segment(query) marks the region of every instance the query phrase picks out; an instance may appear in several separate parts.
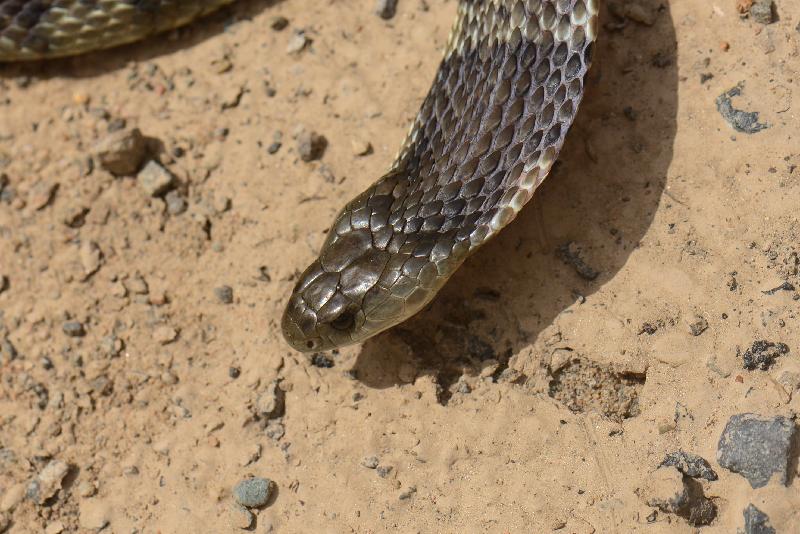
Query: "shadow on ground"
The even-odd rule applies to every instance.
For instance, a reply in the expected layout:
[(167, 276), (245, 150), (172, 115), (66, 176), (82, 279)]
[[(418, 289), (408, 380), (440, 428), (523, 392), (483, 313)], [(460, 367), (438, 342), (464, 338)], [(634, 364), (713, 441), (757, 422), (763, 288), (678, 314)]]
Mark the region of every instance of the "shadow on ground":
[[(511, 356), (534, 343), (540, 333), (567, 307), (598, 290), (620, 270), (650, 226), (666, 182), (676, 131), (678, 80), (676, 61), (677, 43), (670, 10), (664, 6), (652, 28), (629, 23), (611, 32), (607, 11), (601, 17), (602, 30), (584, 102), (555, 169), (517, 220), (466, 262), (431, 305), (409, 321), (366, 342), (353, 366), (358, 379), (371, 388), (387, 388), (401, 382), (400, 376), (408, 377), (408, 364), (419, 374), (433, 374), (447, 399), (447, 391), (463, 373), (478, 373), (486, 360), (500, 361), (500, 371)], [(594, 281), (584, 279), (557, 257), (556, 249), (569, 242), (580, 243), (591, 266), (601, 272)]]

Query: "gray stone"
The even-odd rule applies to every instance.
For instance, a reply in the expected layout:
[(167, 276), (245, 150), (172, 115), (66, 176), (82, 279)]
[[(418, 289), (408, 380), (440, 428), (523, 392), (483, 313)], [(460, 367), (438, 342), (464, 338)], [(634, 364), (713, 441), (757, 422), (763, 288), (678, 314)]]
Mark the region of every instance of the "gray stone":
[(770, 525), (769, 518), (767, 515), (753, 505), (751, 504), (743, 511), (744, 521), (744, 534), (776, 534), (775, 529)]
[(702, 478), (711, 481), (716, 481), (719, 477), (708, 462), (703, 457), (679, 450), (667, 455), (660, 465), (660, 467), (672, 466), (679, 470), (683, 474), (693, 478)]
[(370, 469), (376, 469), (379, 464), (379, 460), (377, 456), (369, 456), (362, 459), (361, 464), (363, 466)]
[(272, 483), (269, 479), (257, 477), (253, 477), (241, 481), (233, 488), (233, 495), (237, 503), (248, 508), (259, 508), (266, 505), (270, 496)]
[(773, 0), (755, 0), (749, 11), (750, 14), (756, 22), (763, 24), (771, 24), (774, 20), (774, 5)]
[(167, 210), (170, 215), (179, 215), (185, 212), (187, 208), (187, 203), (185, 199), (176, 191), (171, 191), (165, 195), (165, 199), (167, 206)]
[(216, 297), (221, 303), (225, 304), (229, 304), (233, 303), (234, 298), (233, 294), (233, 290), (229, 285), (224, 285), (215, 288), (214, 293)]
[(796, 427), (793, 421), (785, 417), (763, 418), (754, 414), (747, 413), (732, 416), (726, 425), (718, 444), (717, 460), (719, 465), (746, 478), (754, 489), (765, 486), (774, 474), (778, 473), (780, 483), (788, 484), (788, 468), (790, 461), (790, 451)]
[(325, 137), (315, 132), (302, 131), (297, 137), (297, 149), (301, 159), (305, 162), (308, 162), (320, 159), (322, 157), (327, 146), (327, 141)]
[(117, 176), (129, 176), (135, 174), (140, 167), (146, 152), (146, 142), (138, 128), (128, 130), (124, 129), (112, 132), (100, 141), (94, 148), (94, 154), (101, 166), (106, 170)]
[(62, 324), (62, 329), (65, 334), (70, 337), (82, 337), (86, 334), (84, 326), (81, 322), (77, 321), (68, 321)]
[(174, 176), (157, 162), (153, 160), (149, 160), (137, 175), (137, 181), (139, 185), (145, 193), (152, 197), (158, 197), (170, 190), (174, 182)]
[(61, 488), (62, 481), (69, 471), (69, 467), (67, 463), (57, 460), (51, 460), (39, 475), (30, 481), (26, 489), (26, 497), (30, 500), (39, 505), (43, 504), (54, 496)]

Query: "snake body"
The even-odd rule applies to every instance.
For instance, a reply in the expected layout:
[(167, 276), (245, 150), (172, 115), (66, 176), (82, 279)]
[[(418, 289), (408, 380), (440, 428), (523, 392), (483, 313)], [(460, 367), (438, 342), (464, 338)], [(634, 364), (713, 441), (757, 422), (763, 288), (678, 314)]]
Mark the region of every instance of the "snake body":
[[(318, 351), (360, 342), (409, 318), (427, 305), (466, 258), (514, 219), (551, 170), (582, 99), (596, 33), (599, 0), (460, 0), (456, 20), (439, 70), (404, 143), (389, 172), (344, 207), (332, 225), (318, 258), (300, 275), (281, 320), (284, 338), (299, 351)], [(224, 0), (0, 0), (0, 60), (52, 57), (117, 45), (180, 24), (228, 2)]]

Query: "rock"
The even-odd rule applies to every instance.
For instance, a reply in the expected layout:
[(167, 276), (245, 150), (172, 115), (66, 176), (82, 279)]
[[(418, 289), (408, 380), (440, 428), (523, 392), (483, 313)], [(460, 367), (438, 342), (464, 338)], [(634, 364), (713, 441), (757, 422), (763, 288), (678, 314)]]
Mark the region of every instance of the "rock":
[(268, 420), (265, 430), (265, 435), (271, 439), (277, 441), (281, 439), (285, 434), (285, 427), (281, 421), (277, 420)]
[(231, 527), (241, 529), (249, 529), (253, 523), (254, 517), (252, 513), (247, 509), (237, 504), (232, 503), (226, 510), (227, 521)]
[(267, 478), (254, 477), (243, 480), (236, 485), (233, 490), (233, 494), (234, 498), (239, 504), (248, 508), (259, 508), (266, 505), (271, 494), (272, 481)]
[(42, 505), (56, 494), (61, 488), (61, 484), (69, 469), (69, 465), (63, 461), (55, 460), (51, 460), (39, 475), (30, 481), (26, 489), (26, 497), (38, 505)]
[(679, 450), (667, 455), (660, 465), (660, 467), (672, 466), (685, 475), (694, 478), (702, 478), (709, 481), (716, 481), (719, 477), (707, 461), (703, 457)]
[(588, 265), (582, 258), (582, 247), (574, 242), (567, 242), (559, 247), (556, 251), (557, 255), (564, 263), (572, 266), (580, 277), (586, 280), (591, 281), (595, 280), (600, 273)]
[(90, 530), (99, 531), (109, 525), (110, 521), (110, 511), (108, 507), (104, 502), (93, 499), (89, 499), (81, 502), (79, 508), (80, 508), (79, 523), (82, 528)]
[(655, 23), (656, 15), (652, 10), (647, 9), (641, 5), (636, 3), (627, 3), (624, 8), (624, 15), (629, 19), (647, 26), (651, 26)]
[(373, 152), (373, 148), (370, 142), (366, 140), (359, 138), (351, 138), (351, 144), (353, 155), (358, 156), (365, 156), (370, 154)]
[(750, 16), (757, 22), (765, 25), (774, 22), (774, 5), (773, 0), (755, 0), (749, 10)]
[(696, 316), (694, 321), (689, 325), (690, 331), (693, 336), (699, 336), (708, 329), (709, 325), (706, 319), (700, 316)]
[(655, 507), (663, 512), (677, 515), (684, 518), (693, 526), (701, 526), (710, 524), (716, 516), (717, 510), (713, 502), (705, 496), (699, 483), (680, 473), (676, 468), (670, 466), (660, 468), (650, 475), (645, 485), (639, 492), (640, 496), (647, 505)]
[(103, 255), (99, 246), (94, 241), (86, 240), (81, 243), (79, 250), (79, 255), (82, 267), (84, 272), (83, 279), (87, 280), (101, 268), (103, 259)]
[(185, 199), (176, 191), (171, 191), (166, 194), (165, 199), (167, 206), (167, 212), (171, 215), (175, 216), (184, 213), (187, 209), (187, 203)]
[(162, 345), (166, 345), (173, 342), (177, 339), (178, 335), (178, 331), (174, 328), (170, 326), (166, 325), (162, 325), (154, 330), (153, 337), (155, 341)]
[(402, 500), (406, 500), (411, 498), (416, 492), (417, 491), (416, 486), (411, 486), (404, 491), (399, 495), (399, 499)]
[(62, 521), (57, 520), (48, 524), (44, 532), (46, 534), (60, 534), (64, 531), (66, 527)]
[(305, 32), (301, 31), (296, 31), (293, 36), (289, 40), (286, 50), (288, 54), (298, 54), (304, 49), (312, 42)]
[(2, 338), (0, 341), (0, 365), (10, 362), (15, 359), (19, 355), (15, 347), (8, 338)]
[(289, 26), (289, 21), (286, 17), (282, 16), (276, 16), (271, 19), (270, 26), (274, 31), (280, 31), (284, 29)]
[(376, 469), (379, 464), (379, 460), (377, 456), (367, 456), (362, 459), (361, 464), (364, 467), (371, 469)]
[(327, 141), (325, 137), (313, 131), (309, 132), (304, 130), (297, 135), (297, 149), (301, 159), (305, 162), (308, 162), (320, 159), (322, 157), (327, 146)]
[(119, 130), (111, 133), (101, 140), (94, 148), (94, 155), (102, 167), (116, 176), (129, 176), (135, 174), (140, 167), (145, 156), (146, 148), (145, 140), (138, 128)]
[(743, 511), (744, 521), (744, 534), (776, 534), (775, 529), (770, 525), (769, 518), (767, 515), (753, 505), (751, 504)]
[(379, 465), (376, 469), (377, 474), (382, 478), (386, 478), (393, 470), (393, 466), (383, 466)]
[(149, 160), (137, 175), (137, 181), (139, 185), (145, 193), (152, 197), (157, 197), (163, 195), (169, 191), (174, 183), (174, 176), (157, 162), (153, 160)]
[(790, 348), (785, 344), (769, 342), (764, 339), (759, 341), (755, 341), (751, 347), (747, 349), (742, 357), (743, 361), (743, 367), (748, 370), (753, 370), (757, 369), (766, 370), (770, 368), (777, 358), (788, 353)]
[(665, 512), (676, 514), (684, 507), (688, 500), (688, 492), (683, 482), (683, 476), (676, 468), (659, 468), (651, 475), (642, 491), (641, 496), (647, 505), (655, 507)]
[(225, 285), (214, 288), (214, 293), (216, 297), (221, 303), (225, 304), (229, 304), (233, 303), (234, 298), (233, 294), (233, 290), (229, 285)]
[(21, 484), (14, 485), (5, 490), (0, 499), (0, 513), (11, 511), (24, 499), (26, 492), (25, 484), (19, 483)]
[(376, 14), (385, 20), (388, 20), (394, 17), (396, 13), (397, 0), (377, 0), (375, 11)]
[(277, 380), (269, 384), (265, 390), (257, 399), (255, 407), (257, 413), (267, 419), (271, 419), (281, 417), (285, 410), (285, 393), (278, 386)]
[(83, 337), (86, 333), (84, 326), (81, 322), (77, 321), (68, 321), (62, 324), (62, 330), (67, 336), (72, 337)]
[(733, 107), (732, 98), (740, 96), (743, 90), (744, 85), (741, 81), (738, 85), (718, 96), (715, 102), (717, 110), (723, 117), (736, 131), (749, 134), (754, 134), (770, 127), (768, 123), (759, 123), (759, 112), (747, 112)]
[(331, 368), (335, 366), (334, 360), (324, 353), (319, 352), (315, 352), (310, 357), (311, 361), (311, 365), (320, 368)]
[(775, 473), (779, 474), (778, 480), (784, 484), (788, 484), (788, 470), (792, 440), (796, 430), (795, 423), (791, 420), (782, 416), (766, 419), (750, 413), (733, 415), (726, 425), (718, 444), (717, 460), (719, 465), (746, 478), (754, 489), (765, 486)]

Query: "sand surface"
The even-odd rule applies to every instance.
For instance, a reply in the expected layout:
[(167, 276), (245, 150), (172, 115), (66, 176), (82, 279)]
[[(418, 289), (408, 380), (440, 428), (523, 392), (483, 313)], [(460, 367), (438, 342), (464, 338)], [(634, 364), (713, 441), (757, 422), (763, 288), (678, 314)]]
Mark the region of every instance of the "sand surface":
[[(430, 307), (408, 322), (361, 345), (311, 359), (288, 348), (280, 337), (280, 315), (298, 273), (312, 260), (337, 209), (386, 171), (433, 77), (456, 9), (455, 0), (401, 0), (396, 17), (382, 21), (370, 0), (237, 1), (234, 5), (183, 29), (115, 50), (42, 64), (0, 66), (0, 173), (6, 176), (0, 207), (0, 356), (0, 532), (49, 532), (175, 533), (240, 531), (231, 488), (246, 476), (267, 477), (275, 483), (267, 506), (254, 510), (253, 532), (388, 532), (731, 533), (744, 526), (743, 510), (751, 503), (766, 514), (777, 533), (800, 532), (800, 497), (795, 446), (786, 485), (776, 476), (760, 489), (717, 462), (718, 441), (730, 416), (743, 413), (794, 418), (800, 411), (800, 259), (800, 3), (776, 1), (778, 20), (768, 25), (740, 19), (734, 0), (633, 0), (602, 7), (602, 30), (586, 98), (553, 173), (518, 219), (465, 264)], [(718, 510), (714, 522), (701, 528), (647, 503), (664, 457), (680, 449), (706, 458), (719, 480), (692, 480)], [(113, 177), (93, 156), (96, 143), (121, 127), (141, 130), (151, 155), (177, 179), (167, 200), (149, 195), (136, 176)], [(716, 98), (743, 82), (733, 108), (757, 113), (767, 128), (752, 134), (736, 132), (717, 109)], [(741, 354), (757, 340), (785, 343), (789, 350), (766, 369), (745, 370)], [(53, 459), (69, 467), (43, 505), (21, 495)], [(301, 130), (318, 132), (329, 142), (320, 160), (303, 162), (296, 137)], [(563, 258), (579, 258), (599, 275), (590, 280)], [(279, 15), (290, 22), (283, 30), (271, 28)]]

